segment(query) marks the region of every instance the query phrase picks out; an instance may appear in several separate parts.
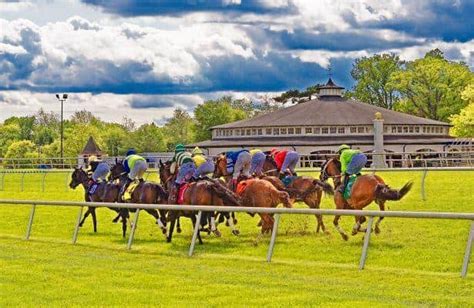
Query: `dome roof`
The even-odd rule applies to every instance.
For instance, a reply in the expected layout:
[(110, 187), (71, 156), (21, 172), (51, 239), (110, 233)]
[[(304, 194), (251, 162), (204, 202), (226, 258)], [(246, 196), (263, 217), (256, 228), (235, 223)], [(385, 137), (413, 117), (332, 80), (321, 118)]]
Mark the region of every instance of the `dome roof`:
[(430, 125), (451, 126), (447, 123), (419, 117), (379, 107), (354, 100), (348, 100), (341, 97), (332, 96), (328, 96), (298, 104), (290, 107), (281, 109), (249, 119), (212, 127), (212, 129), (221, 128), (271, 127), (280, 126), (326, 126), (372, 125), (376, 112), (381, 113), (384, 120), (384, 124), (393, 125)]

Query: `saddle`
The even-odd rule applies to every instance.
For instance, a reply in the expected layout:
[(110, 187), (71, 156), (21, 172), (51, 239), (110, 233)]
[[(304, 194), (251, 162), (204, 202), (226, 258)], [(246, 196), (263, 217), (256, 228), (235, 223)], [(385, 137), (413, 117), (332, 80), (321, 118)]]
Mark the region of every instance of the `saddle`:
[(177, 204), (181, 204), (180, 205), (184, 203), (184, 195), (186, 191), (190, 185), (190, 183), (187, 183), (180, 186), (178, 192)]
[(88, 193), (89, 195), (93, 195), (96, 191), (99, 185), (100, 184), (96, 182), (91, 179), (89, 181), (89, 186)]
[(350, 199), (351, 195), (351, 192), (353, 185), (357, 179), (358, 177), (358, 175), (351, 175), (348, 182), (346, 186), (343, 194), (343, 198), (346, 200)]
[(123, 195), (123, 200), (126, 201), (130, 200), (132, 199), (132, 195), (135, 189), (139, 186), (140, 182), (138, 181), (134, 181), (130, 183), (130, 184), (125, 191)]

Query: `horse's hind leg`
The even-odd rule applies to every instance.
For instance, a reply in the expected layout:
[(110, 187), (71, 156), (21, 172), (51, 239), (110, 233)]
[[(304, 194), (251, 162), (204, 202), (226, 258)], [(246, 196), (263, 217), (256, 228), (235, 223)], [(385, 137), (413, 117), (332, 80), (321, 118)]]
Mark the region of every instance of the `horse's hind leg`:
[(124, 239), (126, 237), (127, 223), (128, 214), (128, 210), (123, 208), (123, 209), (120, 210), (120, 214), (122, 221), (122, 233)]
[[(196, 216), (192, 214), (191, 217), (192, 224), (193, 226), (193, 230), (196, 225), (197, 220)], [(199, 243), (199, 244), (203, 244), (203, 242), (200, 234), (199, 227), (198, 229), (197, 235)]]
[(91, 213), (93, 224), (94, 233), (97, 233), (97, 221), (96, 212), (96, 208), (94, 208), (96, 207), (92, 208)]
[(340, 215), (335, 215), (333, 222), (334, 225), (337, 230), (341, 235), (344, 240), (347, 241), (349, 237), (348, 236), (345, 232), (339, 225)]
[[(303, 201), (311, 208), (314, 209), (319, 209), (320, 207), (320, 198), (316, 198), (315, 197), (311, 198), (308, 198)], [(320, 230), (324, 233), (328, 233), (326, 232), (326, 228), (324, 224), (322, 215), (315, 214), (317, 215), (315, 215), (317, 222), (317, 226), (316, 231), (318, 234)]]
[(172, 240), (172, 236), (177, 218), (179, 223), (179, 217), (176, 217), (171, 211), (170, 213), (171, 219), (168, 221), (170, 221), (170, 225), (169, 232), (167, 237), (167, 241), (169, 244)]
[(177, 233), (181, 233), (182, 231), (182, 229), (180, 223), (180, 217), (178, 217), (177, 220)]
[[(380, 228), (379, 226), (381, 222), (384, 218), (385, 217), (379, 217), (377, 221), (376, 222), (374, 231), (376, 235), (380, 233)], [(385, 211), (385, 207), (384, 205), (385, 201), (379, 200), (376, 201), (376, 202), (379, 206), (380, 211)]]
[(121, 216), (120, 210), (113, 209), (115, 212), (116, 210), (117, 215), (112, 221), (113, 223), (117, 223), (119, 220)]
[(92, 207), (88, 207), (88, 208), (81, 221), (79, 225), (79, 227), (82, 227), (84, 222), (85, 222), (86, 218), (90, 215), (93, 208)]

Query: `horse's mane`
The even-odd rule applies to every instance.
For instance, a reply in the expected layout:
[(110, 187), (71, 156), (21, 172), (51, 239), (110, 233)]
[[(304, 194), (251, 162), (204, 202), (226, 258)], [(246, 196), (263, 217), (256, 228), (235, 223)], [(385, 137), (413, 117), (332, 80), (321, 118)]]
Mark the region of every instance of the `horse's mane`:
[(273, 167), (277, 168), (277, 165), (274, 159), (271, 155), (266, 155), (265, 160), (273, 165)]

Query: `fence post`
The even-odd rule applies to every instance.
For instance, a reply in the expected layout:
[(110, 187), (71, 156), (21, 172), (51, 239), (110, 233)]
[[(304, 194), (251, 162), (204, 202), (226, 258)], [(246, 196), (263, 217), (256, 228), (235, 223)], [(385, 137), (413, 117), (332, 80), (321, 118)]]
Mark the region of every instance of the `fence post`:
[(75, 244), (77, 240), (81, 219), (82, 217), (83, 207), (82, 205), (79, 209), (79, 214), (78, 212), (77, 220), (74, 231), (73, 235), (72, 244)]
[(271, 262), (271, 260), (273, 253), (275, 243), (278, 229), (280, 217), (280, 214), (275, 214), (274, 221), (271, 238), (269, 248), (267, 254), (267, 262)]
[(427, 175), (428, 170), (426, 169), (423, 170), (423, 171), (421, 183), (421, 197), (423, 201), (426, 201), (425, 184), (425, 180)]
[(42, 192), (46, 191), (45, 190), (45, 180), (47, 173), (48, 172), (44, 172), (43, 174), (42, 181)]
[(1, 189), (0, 190), (3, 191), (4, 189), (4, 180), (6, 173), (2, 172), (1, 175), (2, 173), (1, 182), (0, 180), (1, 185)]
[(69, 191), (68, 190), (69, 185), (68, 187), (68, 181), (70, 177), (70, 173), (69, 172), (65, 172), (66, 175), (65, 180), (65, 192)]
[(195, 245), (199, 230), (200, 226), (200, 223), (202, 215), (202, 211), (198, 211), (196, 223), (195, 225), (192, 239), (188, 254), (190, 257), (193, 255)]
[(29, 220), (27, 228), (27, 231), (25, 236), (25, 240), (29, 240), (31, 234), (32, 226), (34, 218), (36, 208), (36, 204), (33, 204), (30, 213)]
[(472, 248), (473, 241), (474, 239), (474, 221), (471, 222), (470, 230), (466, 247), (463, 263), (461, 273), (461, 277), (464, 278), (467, 276), (468, 266), (469, 265)]
[(19, 184), (21, 184), (20, 189), (21, 187), (21, 192), (25, 191), (24, 190), (24, 178), (26, 173), (24, 170), (22, 173), (21, 179), (21, 183)]
[(131, 248), (135, 233), (136, 228), (137, 226), (140, 210), (141, 209), (137, 209), (136, 213), (135, 214), (133, 225), (131, 229), (131, 234), (130, 232), (129, 240), (127, 245), (127, 249), (130, 250)]
[(372, 230), (372, 226), (374, 217), (370, 216), (372, 217), (369, 217), (368, 223), (366, 231), (364, 238), (364, 242), (361, 256), (359, 266), (359, 270), (360, 270), (364, 269), (367, 256), (368, 246), (369, 246), (370, 238)]

